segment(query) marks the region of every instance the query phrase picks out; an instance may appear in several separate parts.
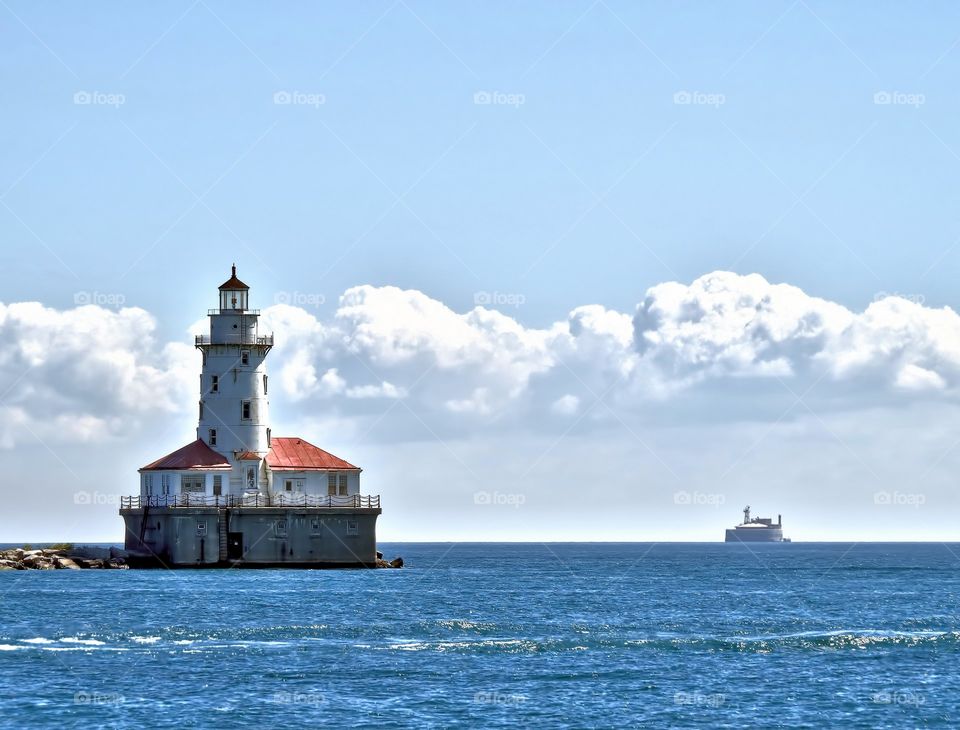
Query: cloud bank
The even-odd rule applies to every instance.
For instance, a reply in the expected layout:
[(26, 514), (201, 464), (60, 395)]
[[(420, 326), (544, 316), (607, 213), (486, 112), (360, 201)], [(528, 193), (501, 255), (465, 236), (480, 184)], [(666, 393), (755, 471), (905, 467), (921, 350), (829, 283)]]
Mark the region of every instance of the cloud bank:
[[(608, 411), (619, 414), (644, 413), (677, 399), (706, 398), (721, 419), (728, 403), (730, 419), (749, 417), (751, 403), (769, 392), (816, 393), (823, 407), (861, 405), (954, 397), (960, 372), (960, 317), (950, 308), (935, 309), (895, 296), (880, 298), (860, 313), (758, 275), (713, 272), (687, 284), (669, 281), (650, 288), (632, 313), (617, 312), (595, 304), (579, 307), (547, 328), (528, 328), (515, 318), (482, 306), (460, 313), (421, 292), (390, 287), (357, 286), (344, 292), (333, 315), (323, 320), (298, 307), (279, 304), (264, 310), (261, 329), (275, 332), (277, 345), (267, 364), (281, 392), (273, 397), (305, 411), (335, 412), (341, 418), (382, 418), (385, 411), (409, 412), (435, 429), (465, 423), (480, 429), (495, 424), (533, 430), (573, 422)], [(191, 418), (197, 394), (198, 356), (188, 342), (157, 342), (155, 316), (137, 307), (116, 311), (89, 305), (61, 311), (30, 302), (0, 305), (0, 447), (10, 448), (25, 436), (81, 443), (132, 433), (154, 416)]]

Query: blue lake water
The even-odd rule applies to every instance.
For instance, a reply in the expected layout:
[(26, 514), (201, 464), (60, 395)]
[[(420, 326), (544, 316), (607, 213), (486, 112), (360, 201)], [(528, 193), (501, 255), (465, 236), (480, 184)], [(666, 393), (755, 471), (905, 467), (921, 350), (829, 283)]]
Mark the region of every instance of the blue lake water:
[(960, 544), (803, 544), (787, 545), (653, 544), (385, 544), (386, 558), (402, 555), (409, 566), (401, 570), (25, 571), (0, 573), (0, 720), (5, 727), (206, 727), (215, 726), (518, 727), (900, 727), (960, 725)]

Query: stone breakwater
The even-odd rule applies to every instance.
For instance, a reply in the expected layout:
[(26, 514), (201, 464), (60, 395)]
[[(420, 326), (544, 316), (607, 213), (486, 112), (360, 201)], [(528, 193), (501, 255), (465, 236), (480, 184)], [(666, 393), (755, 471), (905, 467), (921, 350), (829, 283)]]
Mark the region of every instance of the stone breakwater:
[(73, 570), (90, 569), (128, 569), (125, 551), (114, 548), (81, 548), (8, 549), (0, 551), (0, 571), (9, 570), (44, 570), (67, 569)]

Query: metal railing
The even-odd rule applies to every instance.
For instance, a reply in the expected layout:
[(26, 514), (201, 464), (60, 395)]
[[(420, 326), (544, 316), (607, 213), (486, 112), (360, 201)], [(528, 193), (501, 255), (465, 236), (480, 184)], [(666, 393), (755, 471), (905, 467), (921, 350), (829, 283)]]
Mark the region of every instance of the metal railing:
[(227, 308), (216, 308), (214, 309), (208, 309), (208, 315), (220, 315), (222, 314), (227, 315), (231, 314), (238, 315), (260, 315), (260, 309), (249, 309)]
[(137, 495), (120, 497), (120, 509), (137, 509), (148, 507), (184, 508), (193, 507), (221, 507), (225, 508), (248, 507), (282, 507), (380, 509), (380, 495), (291, 495), (283, 494), (261, 495), (208, 495), (186, 493), (188, 494), (141, 496)]
[(274, 338), (273, 334), (261, 336), (257, 336), (241, 333), (218, 336), (215, 339), (207, 335), (199, 335), (195, 336), (195, 347), (215, 345), (230, 344), (265, 346), (272, 347), (274, 343)]

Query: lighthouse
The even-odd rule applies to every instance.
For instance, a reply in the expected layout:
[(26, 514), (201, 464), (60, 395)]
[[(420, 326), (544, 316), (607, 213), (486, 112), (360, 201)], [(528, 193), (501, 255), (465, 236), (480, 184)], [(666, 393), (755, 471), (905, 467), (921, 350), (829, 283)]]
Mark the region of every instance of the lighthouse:
[(229, 493), (268, 494), (269, 483), (265, 460), (270, 448), (268, 381), (265, 360), (273, 344), (273, 334), (259, 335), (259, 310), (249, 309), (249, 287), (238, 278), (233, 264), (230, 278), (219, 286), (219, 306), (208, 311), (209, 334), (197, 336), (195, 344), (202, 353), (202, 361), (197, 438), (214, 450), (226, 456), (231, 462)]
[(269, 417), (269, 382), (265, 363), (275, 337), (259, 332), (259, 310), (250, 308), (250, 288), (238, 278), (235, 264), (229, 278), (218, 287), (217, 307), (208, 311), (209, 331), (194, 338), (201, 360), (196, 440), (140, 468), (140, 494), (122, 498), (120, 513), (126, 525), (125, 547), (136, 561), (173, 567), (374, 565), (376, 561), (376, 520), (381, 512), (379, 496), (360, 493), (360, 468), (300, 437), (273, 437)]

